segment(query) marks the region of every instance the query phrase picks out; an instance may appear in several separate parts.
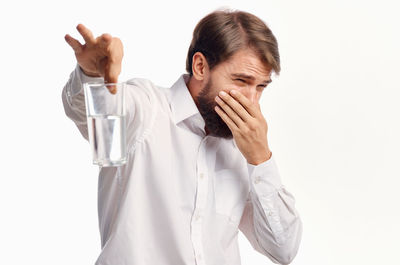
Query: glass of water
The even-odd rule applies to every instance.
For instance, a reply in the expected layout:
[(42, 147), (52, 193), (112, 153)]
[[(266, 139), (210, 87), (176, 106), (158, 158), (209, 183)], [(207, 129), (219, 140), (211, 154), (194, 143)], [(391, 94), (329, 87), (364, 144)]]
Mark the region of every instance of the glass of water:
[[(126, 83), (84, 83), (84, 88), (88, 130), (89, 140), (92, 152), (93, 160), (93, 164), (105, 167), (110, 166), (120, 166), (126, 163), (126, 156), (125, 101), (125, 93)], [(112, 94), (110, 90), (114, 92)]]

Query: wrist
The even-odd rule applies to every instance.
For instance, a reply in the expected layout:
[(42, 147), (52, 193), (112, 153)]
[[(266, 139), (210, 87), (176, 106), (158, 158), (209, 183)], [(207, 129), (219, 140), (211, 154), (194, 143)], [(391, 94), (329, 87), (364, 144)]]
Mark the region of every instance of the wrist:
[(101, 75), (97, 73), (93, 73), (85, 70), (80, 66), (79, 67), (80, 69), (83, 73), (84, 74), (87, 76), (92, 77), (101, 77)]
[(272, 156), (272, 152), (268, 150), (267, 153), (257, 158), (251, 159), (252, 160), (247, 160), (248, 163), (256, 166), (269, 160)]

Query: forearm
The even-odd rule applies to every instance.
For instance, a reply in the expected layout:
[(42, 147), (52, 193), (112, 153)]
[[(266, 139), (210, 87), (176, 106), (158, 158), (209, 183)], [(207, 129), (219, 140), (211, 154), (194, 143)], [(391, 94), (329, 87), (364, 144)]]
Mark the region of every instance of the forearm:
[(70, 75), (69, 79), (64, 87), (62, 91), (62, 99), (65, 113), (76, 125), (84, 138), (88, 140), (86, 111), (84, 91), (83, 90), (83, 82), (102, 82), (103, 78), (90, 77), (85, 75), (81, 70), (77, 64), (76, 67)]
[(250, 176), (250, 202), (252, 205), (252, 223), (255, 239), (261, 252), (273, 258), (276, 263), (287, 264), (291, 262), (295, 256), (298, 250), (302, 233), (302, 223), (298, 213), (295, 207), (295, 200), (291, 193), (288, 192), (282, 184), (277, 166), (274, 160), (269, 160), (258, 167), (249, 168)]
[[(267, 253), (275, 259), (275, 262), (282, 264), (288, 264), (293, 260), (297, 253), (300, 244), (302, 233), (302, 222), (296, 210), (292, 207), (287, 208), (285, 205), (290, 201), (286, 199), (279, 202), (276, 198), (263, 198), (264, 202), (262, 204), (258, 198), (253, 198), (257, 196), (252, 194), (253, 214), (253, 222), (255, 238), (260, 248), (265, 254)], [(278, 197), (285, 196), (286, 191), (282, 190), (276, 196)]]

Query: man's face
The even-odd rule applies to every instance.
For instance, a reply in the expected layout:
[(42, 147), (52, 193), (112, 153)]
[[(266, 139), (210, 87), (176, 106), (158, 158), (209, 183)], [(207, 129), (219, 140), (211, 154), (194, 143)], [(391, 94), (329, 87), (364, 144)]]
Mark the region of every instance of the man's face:
[(197, 97), (199, 111), (205, 120), (205, 124), (210, 135), (230, 139), (233, 137), (229, 128), (216, 112), (214, 108), (217, 104), (215, 98), (221, 90), (228, 93), (233, 89), (240, 91), (244, 95), (253, 103), (259, 102), (261, 96), (264, 89), (271, 81), (270, 76), (272, 70), (266, 67), (252, 50), (248, 49), (244, 49), (237, 52), (227, 61), (221, 63), (214, 67), (210, 73), (207, 82)]

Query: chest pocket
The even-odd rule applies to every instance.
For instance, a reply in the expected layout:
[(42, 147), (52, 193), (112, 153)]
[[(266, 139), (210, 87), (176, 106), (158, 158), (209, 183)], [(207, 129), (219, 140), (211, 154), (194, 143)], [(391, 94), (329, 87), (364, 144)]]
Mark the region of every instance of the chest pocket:
[(215, 172), (214, 185), (215, 204), (216, 212), (229, 217), (231, 222), (238, 224), (242, 215), (246, 201), (249, 190), (249, 185), (247, 181), (240, 176), (232, 172), (232, 170), (225, 169)]

